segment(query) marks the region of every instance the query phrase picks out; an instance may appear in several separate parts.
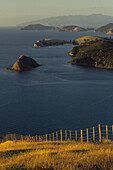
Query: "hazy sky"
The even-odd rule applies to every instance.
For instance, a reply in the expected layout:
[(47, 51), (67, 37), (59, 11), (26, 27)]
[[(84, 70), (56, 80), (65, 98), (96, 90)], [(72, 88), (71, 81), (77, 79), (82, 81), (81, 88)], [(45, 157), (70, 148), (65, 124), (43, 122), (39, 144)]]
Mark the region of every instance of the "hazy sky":
[(97, 14), (103, 14), (113, 16), (113, 0), (0, 0), (0, 26), (14, 26), (27, 21), (35, 20), (43, 18), (55, 16), (70, 15), (87, 15), (96, 13)]

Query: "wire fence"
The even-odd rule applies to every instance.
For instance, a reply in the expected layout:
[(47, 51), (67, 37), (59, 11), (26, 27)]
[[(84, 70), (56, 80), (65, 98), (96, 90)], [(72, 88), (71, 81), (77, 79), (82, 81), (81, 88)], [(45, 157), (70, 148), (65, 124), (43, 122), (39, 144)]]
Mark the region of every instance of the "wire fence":
[(98, 124), (100, 125), (94, 127), (82, 130), (62, 130), (62, 129), (58, 131), (43, 135), (30, 136), (32, 135), (27, 136), (15, 134), (9, 134), (5, 136), (8, 139), (6, 140), (10, 140), (19, 141), (17, 140), (32, 142), (47, 142), (64, 141), (68, 141), (85, 142), (102, 142), (104, 139), (113, 141), (113, 125), (102, 125)]

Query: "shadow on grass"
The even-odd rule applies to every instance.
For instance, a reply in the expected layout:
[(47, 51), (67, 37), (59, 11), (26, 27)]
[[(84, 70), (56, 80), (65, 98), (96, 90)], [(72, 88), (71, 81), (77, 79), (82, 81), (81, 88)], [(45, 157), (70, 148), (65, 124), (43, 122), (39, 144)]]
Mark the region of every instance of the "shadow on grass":
[(37, 150), (35, 149), (24, 149), (22, 150), (12, 150), (10, 151), (0, 152), (0, 157), (10, 157), (11, 156), (20, 154), (22, 151), (22, 153), (34, 150)]

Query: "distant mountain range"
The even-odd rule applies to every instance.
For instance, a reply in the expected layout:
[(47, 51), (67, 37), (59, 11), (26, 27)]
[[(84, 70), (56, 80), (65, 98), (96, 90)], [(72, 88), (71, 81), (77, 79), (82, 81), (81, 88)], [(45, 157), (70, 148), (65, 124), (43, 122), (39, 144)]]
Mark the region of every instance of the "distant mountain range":
[(42, 19), (29, 22), (26, 22), (18, 25), (18, 27), (24, 27), (28, 25), (35, 24), (43, 24), (47, 26), (58, 26), (62, 27), (60, 26), (73, 25), (78, 25), (82, 27), (92, 27), (96, 28), (109, 23), (113, 23), (113, 18), (112, 16), (108, 16), (99, 14), (93, 14), (91, 15), (73, 15), (65, 16), (61, 16), (46, 18)]

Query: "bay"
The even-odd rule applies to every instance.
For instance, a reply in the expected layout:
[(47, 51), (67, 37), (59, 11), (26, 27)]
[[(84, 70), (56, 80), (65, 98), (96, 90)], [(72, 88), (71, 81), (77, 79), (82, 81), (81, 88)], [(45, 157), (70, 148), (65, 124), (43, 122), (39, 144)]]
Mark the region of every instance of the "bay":
[[(73, 40), (80, 37), (88, 35), (93, 35), (97, 36), (110, 37), (110, 36), (103, 34), (98, 34), (91, 31), (87, 32), (78, 33), (74, 32), (70, 33), (63, 32), (49, 31), (18, 31), (17, 28), (0, 28), (0, 134), (7, 134), (11, 133), (36, 135), (50, 133), (57, 130), (62, 129), (72, 129), (70, 130), (83, 129), (98, 125), (99, 123), (104, 124), (112, 124), (113, 118), (113, 70), (109, 70), (96, 68), (92, 68), (73, 65), (68, 63), (72, 58), (66, 55), (72, 48), (72, 45), (55, 46), (52, 47), (36, 48), (33, 47), (33, 43), (39, 39), (52, 38), (56, 39), (69, 40)], [(14, 71), (5, 70), (2, 68), (7, 67), (12, 65), (20, 55), (25, 55), (31, 57), (37, 61), (38, 63), (44, 66), (28, 71), (19, 73)]]

